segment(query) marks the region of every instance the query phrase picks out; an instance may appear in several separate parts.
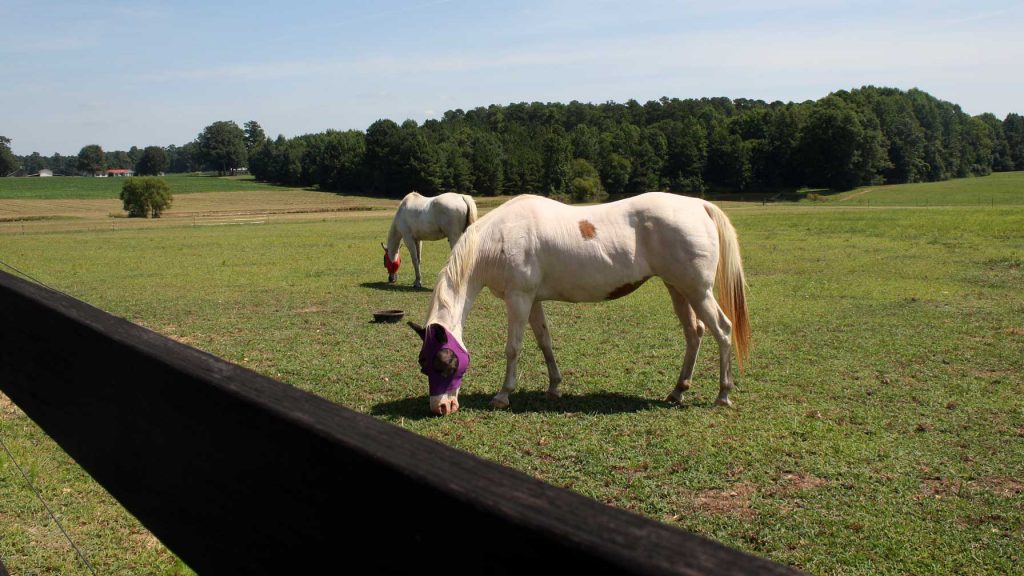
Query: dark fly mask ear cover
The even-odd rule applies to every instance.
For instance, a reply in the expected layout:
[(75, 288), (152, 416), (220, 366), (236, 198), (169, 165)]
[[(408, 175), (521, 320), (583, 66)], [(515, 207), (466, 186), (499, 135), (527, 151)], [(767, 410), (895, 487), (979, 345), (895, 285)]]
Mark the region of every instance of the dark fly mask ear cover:
[(456, 390), (462, 385), (462, 378), (469, 366), (470, 359), (468, 353), (457, 340), (446, 328), (435, 324), (427, 327), (419, 358), (422, 373), (428, 376), (429, 388), (429, 395), (435, 396)]

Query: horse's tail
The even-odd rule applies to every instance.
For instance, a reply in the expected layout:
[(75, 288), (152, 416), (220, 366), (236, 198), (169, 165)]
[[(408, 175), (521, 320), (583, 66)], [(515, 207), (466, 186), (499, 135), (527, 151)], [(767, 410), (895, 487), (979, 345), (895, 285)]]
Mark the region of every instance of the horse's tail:
[(467, 207), (466, 221), (464, 229), (467, 228), (478, 219), (478, 213), (476, 203), (470, 195), (463, 194), (462, 197)]
[(748, 357), (751, 338), (751, 330), (745, 294), (746, 284), (736, 231), (726, 214), (714, 204), (706, 202), (704, 208), (715, 224), (718, 231), (720, 251), (716, 277), (719, 304), (733, 325), (733, 340), (736, 350), (737, 361), (741, 370)]

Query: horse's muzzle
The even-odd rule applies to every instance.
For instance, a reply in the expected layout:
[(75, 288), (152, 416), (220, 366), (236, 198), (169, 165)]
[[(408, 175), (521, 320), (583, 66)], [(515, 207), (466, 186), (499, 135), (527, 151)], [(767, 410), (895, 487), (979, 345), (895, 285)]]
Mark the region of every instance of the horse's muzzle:
[(430, 397), (430, 409), (433, 414), (440, 416), (445, 416), (458, 411), (459, 406), (457, 394), (446, 394), (448, 393)]

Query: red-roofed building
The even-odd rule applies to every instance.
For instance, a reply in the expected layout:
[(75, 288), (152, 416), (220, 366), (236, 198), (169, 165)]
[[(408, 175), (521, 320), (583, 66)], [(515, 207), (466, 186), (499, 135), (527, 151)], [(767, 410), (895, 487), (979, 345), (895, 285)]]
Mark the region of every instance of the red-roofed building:
[(97, 177), (127, 177), (134, 176), (134, 171), (127, 169), (109, 169), (104, 172), (96, 172), (94, 175)]

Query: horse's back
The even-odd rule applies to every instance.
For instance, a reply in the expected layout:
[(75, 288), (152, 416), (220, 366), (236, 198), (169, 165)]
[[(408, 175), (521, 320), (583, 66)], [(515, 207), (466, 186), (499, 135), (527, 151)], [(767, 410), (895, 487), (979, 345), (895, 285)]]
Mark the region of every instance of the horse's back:
[(706, 200), (660, 192), (651, 192), (610, 203), (580, 206), (568, 205), (545, 197), (530, 195), (518, 196), (490, 213), (489, 219), (496, 223), (491, 226), (499, 230), (509, 226), (518, 229), (527, 228), (542, 241), (566, 245), (590, 243), (604, 247), (643, 240), (655, 240), (660, 236), (670, 236), (677, 241), (702, 242), (714, 232), (714, 225), (705, 209)]
[(438, 240), (460, 235), (466, 225), (467, 204), (460, 193), (444, 193), (434, 197), (426, 197), (414, 191), (406, 195), (401, 202), (395, 216), (396, 221), (401, 221), (402, 225), (418, 240)]
[(527, 290), (536, 289), (541, 298), (575, 301), (591, 301), (613, 298), (634, 288), (651, 276), (657, 275), (672, 281), (704, 284), (713, 273), (717, 257), (717, 239), (702, 200), (663, 193), (650, 193), (606, 204), (587, 206), (570, 206), (540, 196), (520, 196), (495, 210), (483, 222), (490, 220), (481, 233), (493, 260), (506, 270), (504, 276), (513, 282), (522, 282)]

